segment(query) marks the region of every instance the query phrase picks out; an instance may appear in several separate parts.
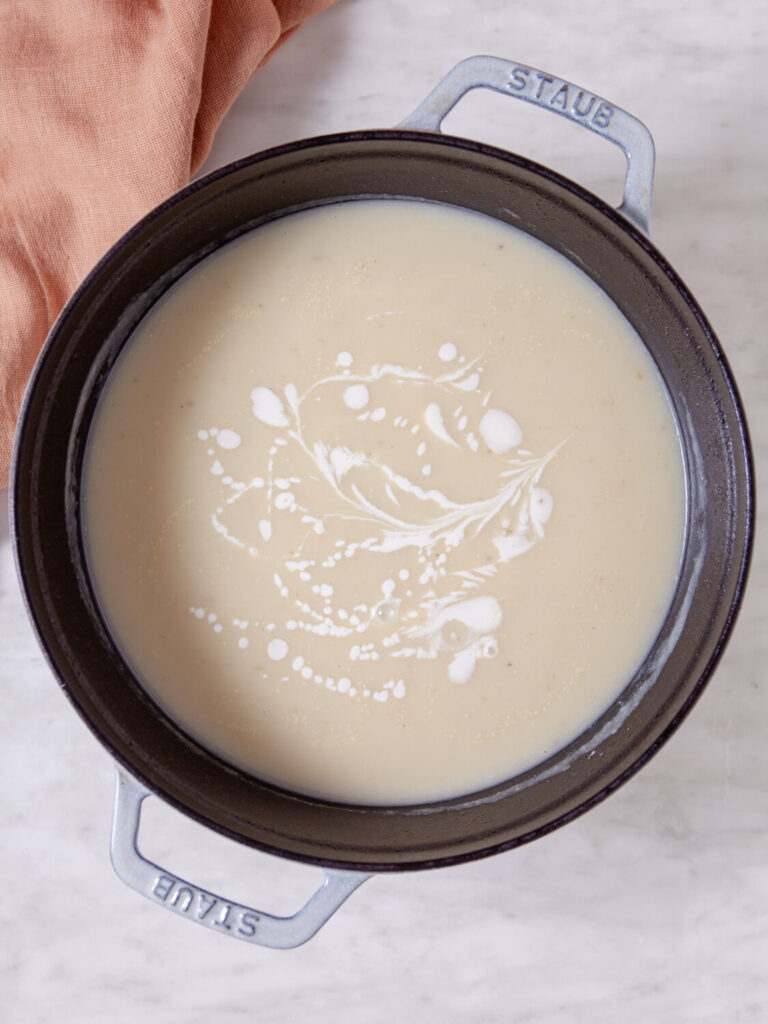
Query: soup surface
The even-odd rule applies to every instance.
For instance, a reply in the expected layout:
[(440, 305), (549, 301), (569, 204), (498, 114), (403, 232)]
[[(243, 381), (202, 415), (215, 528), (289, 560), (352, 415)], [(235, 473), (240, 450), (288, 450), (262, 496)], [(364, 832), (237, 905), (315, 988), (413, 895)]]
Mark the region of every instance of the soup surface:
[(231, 243), (190, 272), (148, 314), (125, 347), (100, 400), (86, 456), (83, 505), (85, 543), (96, 593), (114, 636), (146, 690), (192, 735), (217, 754), (268, 781), (303, 793), (354, 803), (403, 804), (464, 794), (511, 777), (556, 752), (592, 723), (630, 681), (661, 625), (673, 592), (684, 535), (684, 474), (675, 424), (656, 368), (638, 337), (611, 301), (573, 264), (518, 230), (464, 210), (407, 200), (345, 202), (284, 217)]

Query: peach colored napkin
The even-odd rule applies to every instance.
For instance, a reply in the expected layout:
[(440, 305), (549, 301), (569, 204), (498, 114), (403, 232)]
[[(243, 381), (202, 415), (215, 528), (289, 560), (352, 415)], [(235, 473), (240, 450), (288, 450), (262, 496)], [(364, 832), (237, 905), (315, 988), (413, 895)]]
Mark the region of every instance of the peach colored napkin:
[(0, 0), (0, 488), (7, 483), (13, 432), (26, 382), (45, 336), (64, 303), (100, 255), (145, 212), (186, 183), (205, 158), (219, 123), (247, 79), (306, 18), (330, 4), (330, 0)]

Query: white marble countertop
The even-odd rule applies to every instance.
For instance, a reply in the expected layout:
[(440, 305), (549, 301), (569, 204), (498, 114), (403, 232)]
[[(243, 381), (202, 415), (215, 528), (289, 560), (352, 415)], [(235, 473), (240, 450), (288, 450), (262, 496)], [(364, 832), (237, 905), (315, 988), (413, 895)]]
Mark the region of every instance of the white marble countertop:
[[(371, 879), (311, 942), (294, 952), (277, 952), (226, 940), (150, 905), (115, 879), (107, 853), (114, 765), (58, 690), (27, 623), (14, 572), (5, 510), (0, 521), (0, 675), (4, 832), (0, 855), (4, 923), (0, 969), (0, 1018), (7, 1024), (95, 1024), (326, 1021), (368, 1024), (391, 1020), (493, 1024), (583, 1022), (731, 1024), (768, 1021), (768, 632), (764, 622), (768, 585), (765, 549), (757, 544), (748, 594), (729, 648), (703, 697), (675, 737), (642, 772), (601, 806), (550, 836), (513, 852), (457, 868)], [(701, 302), (722, 342), (743, 393), (760, 473), (768, 463), (766, 224), (765, 66), (768, 53), (768, 14), (762, 0), (686, 0), (673, 6), (659, 0), (511, 3), (504, 0), (424, 0), (343, 0), (305, 26), (250, 83), (223, 124), (206, 169), (273, 144), (331, 131), (393, 125), (412, 109), (452, 64), (473, 53), (492, 53), (537, 66), (584, 85), (637, 114), (650, 126), (658, 146), (653, 239)], [(151, 799), (143, 833), (147, 852), (211, 888), (288, 913), (316, 881), (316, 871), (270, 858), (214, 836)], [(616, 202), (623, 159), (602, 141), (563, 121), (491, 93), (476, 93), (448, 120), (448, 129), (528, 154)]]

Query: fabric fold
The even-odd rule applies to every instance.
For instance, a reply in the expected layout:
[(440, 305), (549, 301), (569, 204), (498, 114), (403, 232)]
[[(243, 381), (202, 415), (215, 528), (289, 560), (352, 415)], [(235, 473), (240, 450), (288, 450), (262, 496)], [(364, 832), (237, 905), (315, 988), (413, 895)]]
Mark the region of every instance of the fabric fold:
[(59, 0), (54, 4), (0, 1), (0, 488), (7, 483), (15, 424), (26, 383), (47, 332), (69, 296), (105, 250), (140, 217), (187, 182), (206, 158), (219, 123), (248, 79), (308, 17), (331, 4), (334, 0)]

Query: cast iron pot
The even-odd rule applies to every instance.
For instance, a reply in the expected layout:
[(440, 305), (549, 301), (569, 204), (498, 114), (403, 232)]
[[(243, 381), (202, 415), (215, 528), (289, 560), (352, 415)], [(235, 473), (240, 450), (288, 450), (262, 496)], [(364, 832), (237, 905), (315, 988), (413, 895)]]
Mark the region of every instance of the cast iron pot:
[[(510, 849), (561, 826), (605, 797), (642, 766), (679, 724), (711, 675), (732, 626), (745, 582), (753, 525), (752, 469), (745, 420), (725, 358), (702, 312), (679, 278), (647, 239), (653, 169), (653, 142), (644, 126), (621, 109), (569, 83), (521, 65), (485, 56), (460, 63), (405, 123), (394, 130), (372, 130), (305, 140), (251, 156), (192, 184), (148, 215), (108, 252), (67, 305), (45, 345), (26, 396), (17, 438), (12, 481), (13, 532), (20, 579), (42, 647), (69, 698), (120, 767), (112, 852), (117, 874), (144, 894), (180, 914), (245, 940), (275, 946), (292, 946), (308, 939), (355, 887), (372, 872), (407, 870), (454, 864)], [(567, 257), (600, 286), (636, 328), (666, 381), (679, 428), (687, 481), (687, 529), (680, 577), (668, 616), (644, 663), (611, 707), (567, 748), (520, 776), (472, 795), (418, 807), (364, 807), (330, 803), (281, 790), (229, 765), (192, 739), (152, 701), (122, 659), (97, 606), (85, 564), (80, 515), (83, 454), (94, 408), (116, 358), (140, 318), (179, 277), (220, 246), (262, 223), (311, 206), (374, 196), (421, 198), (476, 210), (520, 228)], [(327, 868), (325, 882), (304, 908), (291, 918), (276, 918), (193, 886), (141, 857), (136, 844), (141, 803), (150, 792), (220, 833), (262, 850)], [(480, 85), (522, 98), (571, 118), (623, 147), (629, 161), (624, 200), (618, 211), (558, 174), (514, 154), (438, 133), (442, 119), (465, 92)]]

